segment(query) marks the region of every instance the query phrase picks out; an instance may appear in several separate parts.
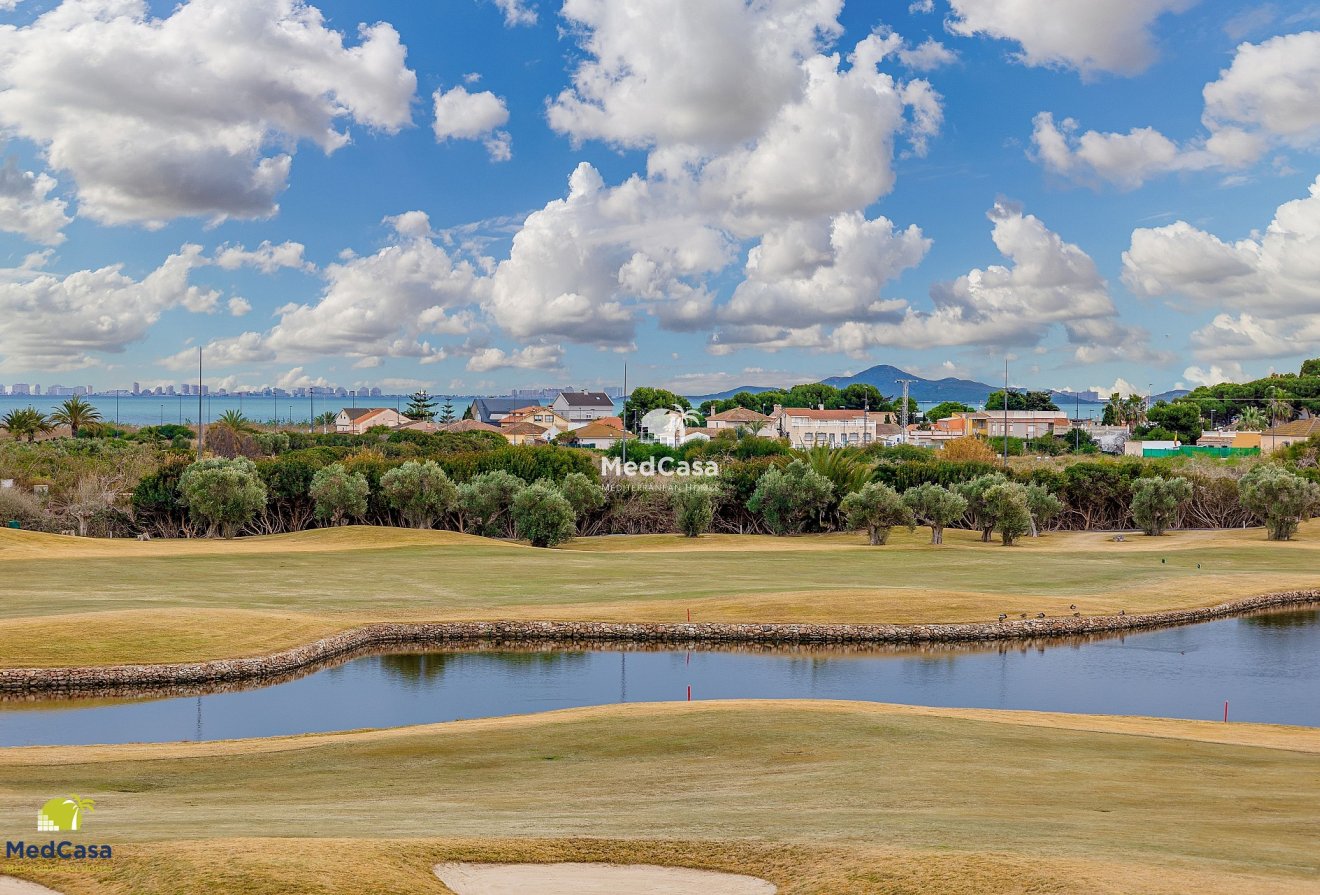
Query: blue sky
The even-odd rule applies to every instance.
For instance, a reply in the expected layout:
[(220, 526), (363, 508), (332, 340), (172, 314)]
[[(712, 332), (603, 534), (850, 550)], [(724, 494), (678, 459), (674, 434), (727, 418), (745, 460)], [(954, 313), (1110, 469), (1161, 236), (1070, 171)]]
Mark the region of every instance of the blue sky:
[[(1147, 390), (1290, 369), (1320, 352), (1320, 195), (1313, 199), (1320, 126), (1320, 5), (1306, 0), (1252, 4), (1214, 0), (935, 0), (929, 4), (783, 0), (339, 2), (199, 0), (178, 4), (109, 0), (0, 0), (0, 118), (7, 164), (0, 186), (0, 380), (118, 385), (179, 381), (187, 349), (208, 344), (215, 380), (233, 387), (321, 382), (469, 393), (541, 384), (618, 385), (625, 360), (632, 380), (698, 393), (743, 384), (788, 384), (889, 362), (922, 374), (997, 379), (1007, 354), (1020, 385)], [(261, 244), (285, 247), (260, 264)]]

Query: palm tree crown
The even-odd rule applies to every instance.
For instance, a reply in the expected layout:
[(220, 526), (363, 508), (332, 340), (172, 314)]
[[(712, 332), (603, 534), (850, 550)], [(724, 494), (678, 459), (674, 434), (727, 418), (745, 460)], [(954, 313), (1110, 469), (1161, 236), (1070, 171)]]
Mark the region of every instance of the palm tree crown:
[(216, 427), (228, 428), (237, 434), (256, 432), (256, 425), (240, 411), (230, 409), (223, 412), (212, 425)]
[(30, 407), (10, 411), (0, 418), (0, 427), (5, 428), (13, 438), (26, 438), (29, 442), (33, 442), (38, 434), (44, 434), (49, 432), (54, 428), (50, 420), (42, 413)]
[(100, 422), (102, 418), (100, 412), (92, 405), (80, 397), (72, 397), (61, 404), (57, 410), (51, 415), (51, 421), (60, 425), (66, 425), (70, 427), (72, 437), (77, 437), (80, 429), (89, 425)]

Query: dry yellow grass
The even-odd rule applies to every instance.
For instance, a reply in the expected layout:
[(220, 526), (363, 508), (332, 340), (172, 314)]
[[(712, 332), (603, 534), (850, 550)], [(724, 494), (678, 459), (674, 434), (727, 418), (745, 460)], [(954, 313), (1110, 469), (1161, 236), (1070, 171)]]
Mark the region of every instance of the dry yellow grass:
[(1010, 549), (980, 543), (974, 532), (949, 532), (946, 547), (930, 546), (925, 532), (896, 532), (889, 547), (871, 548), (855, 533), (790, 538), (714, 535), (694, 540), (671, 536), (587, 538), (553, 552), (455, 533), (355, 527), (231, 541), (104, 541), (0, 530), (0, 570), (11, 584), (0, 607), (0, 666), (48, 667), (72, 664), (191, 661), (266, 653), (374, 621), (519, 620), (681, 621), (735, 622), (908, 623), (989, 621), (1000, 613), (1070, 615), (1073, 603), (1085, 614), (1133, 613), (1208, 605), (1265, 591), (1320, 587), (1320, 522), (1311, 522), (1294, 543), (1267, 543), (1260, 531), (1185, 532), (1162, 538), (1133, 537), (1119, 544), (1095, 533), (1053, 534)]
[(742, 701), (617, 706), (392, 730), (219, 743), (5, 750), (0, 753), (0, 823), (20, 831), (29, 825), (34, 804), (65, 790), (97, 799), (84, 839), (114, 843), (116, 857), (105, 866), (72, 868), (9, 860), (0, 871), (27, 876), (71, 894), (159, 895), (446, 891), (428, 875), (432, 863), (445, 860), (645, 862), (744, 872), (772, 880), (784, 895), (1058, 893), (1304, 893), (1317, 891), (1320, 863), (1313, 845), (1320, 828), (1320, 731), (1249, 725), (913, 708), (853, 703)]

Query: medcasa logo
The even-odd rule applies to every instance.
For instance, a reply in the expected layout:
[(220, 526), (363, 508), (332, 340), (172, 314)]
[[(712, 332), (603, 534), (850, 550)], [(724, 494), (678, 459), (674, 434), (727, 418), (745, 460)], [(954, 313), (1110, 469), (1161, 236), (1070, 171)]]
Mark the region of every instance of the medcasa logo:
[[(112, 849), (109, 845), (77, 843), (70, 840), (57, 841), (53, 838), (45, 843), (29, 843), (25, 841), (6, 841), (5, 858), (51, 859), (62, 860), (105, 859), (112, 857)], [(37, 812), (37, 833), (81, 832), (87, 814), (94, 810), (94, 801), (74, 795), (59, 797), (48, 800)]]

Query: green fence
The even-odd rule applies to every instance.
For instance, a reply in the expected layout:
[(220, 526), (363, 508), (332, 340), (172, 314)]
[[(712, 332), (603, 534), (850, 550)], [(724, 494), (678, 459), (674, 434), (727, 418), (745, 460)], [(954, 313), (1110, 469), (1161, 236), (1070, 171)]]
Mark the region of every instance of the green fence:
[(1143, 457), (1150, 458), (1159, 458), (1175, 456), (1206, 456), (1223, 458), (1241, 456), (1257, 456), (1261, 453), (1259, 447), (1242, 448), (1226, 447), (1184, 445), (1178, 448), (1170, 449), (1159, 449), (1153, 448), (1143, 449)]

